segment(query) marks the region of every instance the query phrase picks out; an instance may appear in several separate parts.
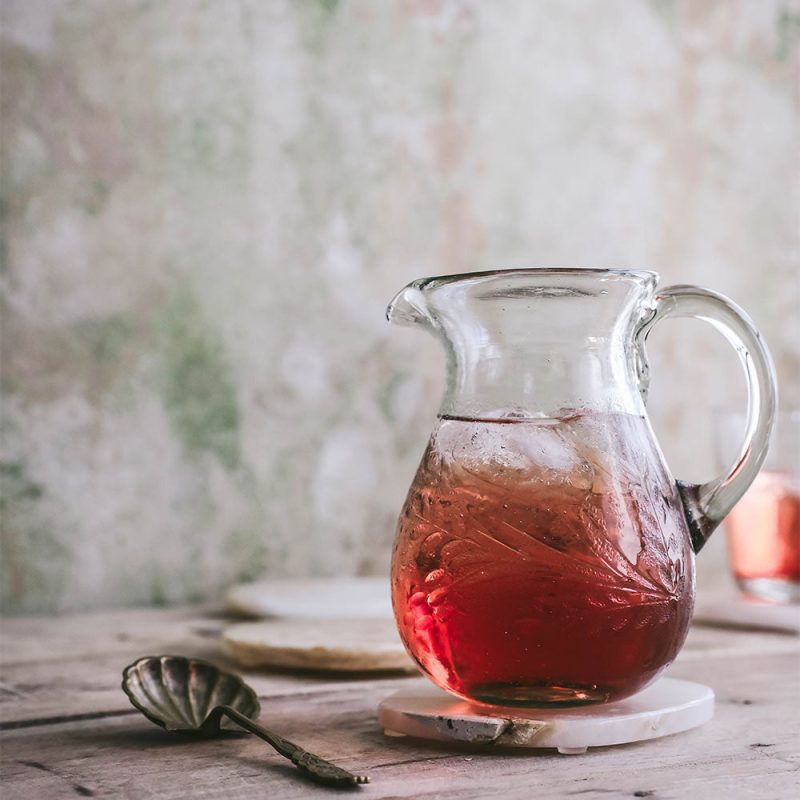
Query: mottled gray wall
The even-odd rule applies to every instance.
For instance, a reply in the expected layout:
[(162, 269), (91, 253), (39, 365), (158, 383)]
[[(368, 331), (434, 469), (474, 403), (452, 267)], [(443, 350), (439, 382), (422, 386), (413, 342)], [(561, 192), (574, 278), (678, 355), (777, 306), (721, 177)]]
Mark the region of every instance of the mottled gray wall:
[[(414, 332), (387, 329), (382, 310), (394, 291), (415, 276), (502, 266), (548, 264), (656, 267), (666, 282), (697, 282), (726, 292), (749, 309), (774, 350), (785, 397), (798, 402), (798, 49), (800, 6), (784, 0), (496, 0), (115, 0), (2, 0), (3, 606), (16, 611), (175, 601), (211, 596), (232, 581), (263, 574), (364, 573), (386, 570), (395, 516), (435, 413), (443, 363), (435, 343)], [(700, 324), (675, 322), (655, 333), (652, 411), (670, 462), (683, 477), (705, 479), (713, 467), (707, 423), (710, 406), (743, 396), (736, 358)], [(722, 570), (720, 544), (700, 570)]]

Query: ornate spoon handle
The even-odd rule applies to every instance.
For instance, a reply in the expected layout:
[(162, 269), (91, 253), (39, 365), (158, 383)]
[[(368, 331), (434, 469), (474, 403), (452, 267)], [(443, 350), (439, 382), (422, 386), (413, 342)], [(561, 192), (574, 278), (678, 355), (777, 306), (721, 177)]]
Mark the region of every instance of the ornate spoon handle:
[(308, 773), (313, 780), (325, 785), (342, 787), (369, 783), (369, 777), (365, 775), (355, 775), (314, 754), (310, 753), (291, 741), (262, 727), (230, 706), (217, 706), (212, 713), (219, 716), (225, 715), (243, 728), (254, 734), (269, 744), (279, 753), (290, 760), (300, 769)]

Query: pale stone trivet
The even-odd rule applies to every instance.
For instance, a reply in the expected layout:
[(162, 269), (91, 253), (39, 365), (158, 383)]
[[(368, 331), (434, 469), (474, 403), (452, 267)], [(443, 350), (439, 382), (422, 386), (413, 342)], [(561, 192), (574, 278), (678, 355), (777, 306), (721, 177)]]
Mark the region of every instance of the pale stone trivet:
[(376, 577), (326, 578), (297, 580), (267, 580), (233, 587), (227, 595), (226, 602), (228, 610), (256, 617), (295, 619), (392, 618), (389, 577)]
[(728, 591), (708, 592), (698, 592), (694, 614), (694, 623), (727, 627), (769, 630), (800, 635), (800, 605), (781, 605), (747, 598), (732, 589)]
[(529, 709), (473, 705), (450, 695), (426, 681), (420, 680), (390, 696), (379, 705), (378, 720), (388, 735), (402, 734), (427, 739), (530, 748), (555, 748), (563, 754), (580, 754), (588, 748), (627, 743), (656, 738), (688, 730), (709, 721), (714, 713), (714, 693), (710, 688), (693, 682), (662, 677), (656, 683), (630, 698), (609, 704), (553, 709)]
[(413, 672), (418, 670), (403, 647), (392, 619), (381, 620), (371, 619), (356, 620), (344, 619), (340, 620), (299, 620), (267, 621), (237, 624), (226, 630), (223, 635), (223, 651), (245, 668), (262, 666), (341, 671), (403, 670)]

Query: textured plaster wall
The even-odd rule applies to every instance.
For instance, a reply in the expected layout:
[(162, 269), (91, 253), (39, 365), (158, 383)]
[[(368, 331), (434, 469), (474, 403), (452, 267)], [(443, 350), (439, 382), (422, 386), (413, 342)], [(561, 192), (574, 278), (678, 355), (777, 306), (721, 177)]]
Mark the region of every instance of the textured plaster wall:
[[(436, 411), (443, 362), (436, 344), (418, 333), (387, 328), (382, 310), (394, 291), (416, 276), (482, 268), (550, 264), (655, 267), (667, 282), (695, 282), (723, 291), (748, 308), (773, 349), (786, 402), (800, 402), (798, 304), (799, 133), (798, 88), (800, 5), (788, 0), (403, 0), (2, 0), (2, 607), (19, 612), (212, 597), (230, 582), (262, 575), (385, 572), (396, 514)], [(706, 479), (713, 469), (708, 410), (743, 396), (736, 360), (710, 330), (678, 320), (654, 333), (652, 413), (670, 463), (683, 478)], [(699, 572), (723, 570), (722, 536)]]

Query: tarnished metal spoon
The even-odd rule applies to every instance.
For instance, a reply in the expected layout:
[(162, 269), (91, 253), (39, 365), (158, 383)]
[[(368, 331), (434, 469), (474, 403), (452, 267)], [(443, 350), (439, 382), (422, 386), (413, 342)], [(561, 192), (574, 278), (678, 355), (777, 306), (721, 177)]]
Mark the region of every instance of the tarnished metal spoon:
[(178, 656), (151, 656), (138, 659), (123, 671), (122, 687), (133, 705), (153, 722), (169, 731), (212, 737), (220, 735), (221, 727), (226, 724), (225, 717), (262, 739), (317, 782), (330, 786), (345, 787), (368, 783), (369, 776), (353, 774), (305, 750), (292, 742), (262, 727), (254, 721), (260, 713), (260, 704), (254, 691), (238, 677), (205, 661)]

